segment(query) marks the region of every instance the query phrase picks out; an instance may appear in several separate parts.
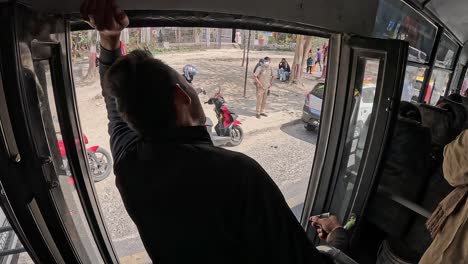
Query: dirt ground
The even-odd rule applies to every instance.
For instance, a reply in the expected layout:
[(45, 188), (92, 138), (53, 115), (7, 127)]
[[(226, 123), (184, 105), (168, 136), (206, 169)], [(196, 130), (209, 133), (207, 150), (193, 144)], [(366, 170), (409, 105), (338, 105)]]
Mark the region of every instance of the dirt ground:
[[(200, 87), (206, 90), (207, 95), (200, 95), (201, 100), (206, 101), (212, 95), (220, 89), (229, 106), (239, 115), (239, 120), (242, 122), (255, 115), (255, 87), (252, 80), (253, 68), (260, 58), (268, 56), (272, 59), (272, 66), (276, 69), (281, 58), (285, 58), (291, 63), (293, 59), (293, 52), (251, 51), (247, 76), (246, 97), (243, 97), (245, 74), (245, 67), (241, 67), (242, 55), (243, 51), (239, 49), (212, 49), (210, 50), (161, 54), (154, 56), (162, 60), (175, 69), (182, 71), (182, 67), (187, 64), (193, 64), (200, 70), (193, 83), (195, 87)], [(99, 144), (108, 149), (107, 121), (104, 104), (98, 79), (91, 82), (82, 77), (87, 73), (87, 63), (74, 64), (75, 84), (79, 111), (83, 132), (87, 134), (91, 144)], [(288, 113), (289, 117), (280, 121), (287, 122), (299, 118), (301, 113), (305, 95), (317, 81), (311, 76), (305, 76), (304, 85), (291, 85), (275, 80), (268, 102), (267, 113)], [(204, 105), (206, 115), (216, 121), (213, 111), (212, 106)], [(261, 126), (264, 120), (255, 120), (256, 125)]]

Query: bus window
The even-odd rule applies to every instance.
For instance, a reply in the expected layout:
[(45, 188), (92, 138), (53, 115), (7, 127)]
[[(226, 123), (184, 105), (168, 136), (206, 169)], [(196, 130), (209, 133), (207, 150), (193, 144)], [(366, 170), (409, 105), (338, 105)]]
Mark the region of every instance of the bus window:
[(373, 36), (380, 38), (398, 39), (408, 41), (410, 46), (408, 54), (408, 60), (413, 62), (422, 63), (427, 63), (428, 61), (434, 45), (434, 41), (437, 31), (437, 27), (426, 18), (414, 9), (404, 2), (399, 0), (380, 0), (377, 12), (375, 26)]
[(463, 77), (462, 85), (461, 86), (460, 90), (460, 94), (465, 97), (468, 97), (468, 71), (466, 71), (464, 76)]
[[(445, 70), (439, 69), (434, 69), (431, 78), (428, 89), (426, 94), (426, 98), (431, 98), (429, 99), (431, 100), (427, 101), (430, 105), (436, 105), (440, 98), (444, 96), (450, 79), (451, 73), (451, 72)], [(429, 88), (430, 86), (431, 88), (430, 90)]]
[(409, 65), (406, 67), (405, 78), (402, 92), (401, 101), (418, 102), (419, 97), (425, 74), (426, 68), (422, 66), (417, 66)]
[(453, 69), (455, 64), (455, 57), (458, 51), (459, 47), (459, 45), (445, 34), (443, 34), (436, 54), (435, 65), (438, 67), (449, 69)]
[[(279, 32), (236, 30), (225, 28), (153, 27), (124, 29), (121, 42), (127, 53), (137, 49), (146, 49), (182, 74), (186, 65), (196, 69), (196, 73), (193, 77), (192, 85), (202, 91), (199, 95), (201, 102), (207, 102), (218, 93), (222, 95), (229, 111), (236, 114), (236, 118), (240, 123), (242, 137), (233, 142), (227, 134), (218, 134), (218, 121), (222, 126), (226, 120), (224, 113), (213, 104), (203, 104), (205, 114), (210, 120), (212, 125), (207, 126), (213, 141), (217, 146), (244, 153), (258, 161), (278, 185), (296, 217), (300, 218), (314, 158), (321, 115), (322, 103), (327, 90), (324, 86), (327, 61), (328, 39)], [(106, 150), (110, 150), (107, 129), (107, 117), (98, 74), (99, 43), (96, 31), (77, 31), (71, 33), (72, 62), (78, 108), (82, 128), (90, 143)], [(116, 252), (123, 264), (136, 256), (144, 259), (148, 258), (135, 226), (127, 214), (119, 193), (115, 185), (115, 177), (112, 172), (94, 183)], [(265, 70), (258, 64), (266, 57), (271, 58), (270, 67), (273, 73), (273, 84), (268, 96), (264, 115), (257, 116), (256, 93), (253, 77), (255, 69)]]

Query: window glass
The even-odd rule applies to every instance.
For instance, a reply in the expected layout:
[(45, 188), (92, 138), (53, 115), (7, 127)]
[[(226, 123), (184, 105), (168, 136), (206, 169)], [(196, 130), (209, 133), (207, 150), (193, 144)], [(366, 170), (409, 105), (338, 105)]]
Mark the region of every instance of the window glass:
[(436, 26), (405, 3), (398, 0), (380, 0), (376, 18), (375, 26), (373, 36), (380, 38), (401, 39), (409, 42), (410, 47), (409, 49), (408, 60), (421, 63), (427, 63), (432, 51), (437, 30)]
[(436, 105), (440, 98), (444, 96), (447, 88), (451, 73), (451, 72), (446, 71), (439, 69), (434, 69), (431, 78), (427, 91), (426, 95), (426, 99), (425, 101), (432, 105)]
[(363, 67), (363, 80), (359, 81), (354, 93), (354, 97), (352, 103), (352, 111), (346, 141), (346, 145), (342, 157), (337, 185), (334, 192), (334, 198), (332, 202), (332, 208), (338, 208), (335, 212), (340, 221), (344, 223), (347, 210), (353, 204), (352, 195), (359, 183), (358, 175), (360, 171), (362, 158), (365, 156), (365, 145), (367, 138), (367, 131), (372, 117), (375, 95), (380, 60), (376, 59), (360, 57), (358, 63), (359, 67)]
[(403, 89), (401, 97), (401, 101), (417, 102), (420, 94), (421, 89), (425, 74), (426, 68), (422, 67), (418, 67), (410, 65), (409, 64), (406, 68), (404, 84), (403, 85)]
[(373, 102), (375, 95), (375, 87), (364, 87), (362, 91), (362, 102), (365, 103), (373, 103)]
[(325, 86), (323, 83), (319, 83), (321, 84), (316, 85), (312, 91), (311, 92), (313, 95), (321, 99), (323, 99), (324, 94)]
[(448, 37), (445, 33), (442, 37), (437, 51), (435, 63), (436, 66), (449, 69), (453, 69), (453, 68), (455, 64), (455, 57), (459, 48), (459, 45)]
[[(51, 166), (47, 169), (43, 169), (46, 177), (56, 184), (57, 188), (50, 188), (49, 194), (54, 200), (59, 215), (64, 223), (65, 230), (70, 238), (81, 260), (85, 263), (104, 263), (90, 229), (89, 224), (85, 215), (83, 206), (76, 189), (74, 176), (71, 171), (69, 162), (69, 156), (61, 136), (61, 127), (59, 121), (59, 114), (54, 94), (54, 87), (60, 84), (56, 77), (60, 68), (51, 66), (52, 60), (47, 59), (53, 55), (49, 43), (60, 43), (60, 52), (65, 52), (66, 45), (64, 23), (58, 20), (43, 17), (34, 32), (26, 31), (30, 28), (18, 28), (19, 35), (29, 37), (18, 40), (19, 54), (21, 58), (22, 84), (28, 95), (26, 99), (28, 104), (31, 108), (30, 114), (31, 123), (35, 129), (43, 129), (44, 136), (40, 135), (38, 131), (32, 135), (37, 147), (38, 155), (50, 156)], [(40, 31), (41, 36), (30, 35)], [(39, 23), (28, 19), (28, 23)]]
[[(212, 28), (168, 27), (150, 27), (145, 28), (129, 28), (122, 31), (121, 45), (128, 52), (138, 49), (147, 49), (156, 57), (182, 74), (184, 66), (190, 64), (198, 70), (191, 84), (196, 88), (203, 88), (207, 94), (199, 93), (200, 102), (206, 102), (220, 91), (226, 103), (227, 110), (235, 113), (243, 132), (243, 141), (235, 147), (227, 145), (226, 134), (217, 128), (224, 125), (224, 115), (218, 115), (213, 104), (203, 104), (204, 112), (214, 125), (207, 127), (216, 146), (246, 154), (256, 160), (264, 168), (279, 187), (292, 211), (299, 220), (301, 215), (312, 168), (318, 136), (320, 115), (325, 88), (323, 84), (326, 75), (319, 70), (327, 63), (328, 40), (323, 38), (276, 32), (255, 31)], [(102, 94), (96, 60), (99, 55), (99, 42), (96, 31), (77, 31), (71, 33), (72, 64), (77, 103), (82, 129), (87, 136), (91, 145), (99, 145), (101, 149), (110, 150), (108, 133), (106, 108)], [(127, 212), (115, 183), (115, 174), (112, 170), (109, 176), (95, 183), (95, 187), (113, 244), (121, 263), (133, 263), (137, 257), (144, 263), (150, 263), (136, 227)], [(254, 69), (262, 58), (270, 57), (270, 65), (274, 77), (270, 94), (267, 98), (265, 111), (268, 116), (256, 117), (256, 104), (257, 96), (253, 76)], [(307, 50), (307, 56), (301, 56), (303, 69), (294, 72), (293, 65), (296, 50)], [(279, 67), (283, 57), (289, 65), (289, 72)], [(308, 58), (314, 62), (312, 69), (306, 67)], [(271, 71), (265, 70), (261, 73), (269, 74)], [(301, 118), (304, 122), (296, 123)], [(296, 46), (298, 39), (301, 44)], [(237, 133), (230, 134), (237, 137)]]
[(460, 94), (463, 96), (468, 97), (468, 72), (467, 70), (463, 79), (462, 85), (460, 90)]

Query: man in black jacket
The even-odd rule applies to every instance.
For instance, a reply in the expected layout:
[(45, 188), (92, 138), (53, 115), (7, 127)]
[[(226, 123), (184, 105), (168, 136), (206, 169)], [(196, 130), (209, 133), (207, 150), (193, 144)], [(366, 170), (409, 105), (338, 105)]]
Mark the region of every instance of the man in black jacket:
[(278, 66), (278, 77), (280, 80), (281, 81), (285, 81), (289, 78), (290, 72), (291, 70), (289, 65), (285, 58), (282, 58), (282, 59)]
[[(111, 151), (115, 162), (114, 168), (116, 183), (128, 213), (137, 226), (146, 250), (154, 263), (330, 263), (329, 259), (317, 251), (294, 216), (277, 186), (259, 164), (243, 154), (214, 147), (204, 126), (205, 116), (196, 92), (182, 75), (145, 51), (134, 51), (122, 58), (120, 47), (120, 33), (128, 24), (128, 18), (112, 1), (88, 0), (82, 5), (82, 14), (89, 24), (100, 31), (102, 49), (99, 66), (102, 87), (108, 113)], [(346, 232), (336, 223), (313, 220), (329, 233), (334, 246), (341, 247), (347, 245)]]

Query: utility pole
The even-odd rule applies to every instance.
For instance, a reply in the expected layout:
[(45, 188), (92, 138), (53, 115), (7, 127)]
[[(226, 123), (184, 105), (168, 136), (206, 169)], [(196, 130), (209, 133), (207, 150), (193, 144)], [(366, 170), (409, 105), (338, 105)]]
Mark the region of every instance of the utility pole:
[(249, 30), (247, 45), (246, 67), (245, 71), (244, 86), (243, 96), (246, 97), (246, 93), (247, 79), (248, 72), (249, 58), (250, 47), (251, 37), (251, 30)]

